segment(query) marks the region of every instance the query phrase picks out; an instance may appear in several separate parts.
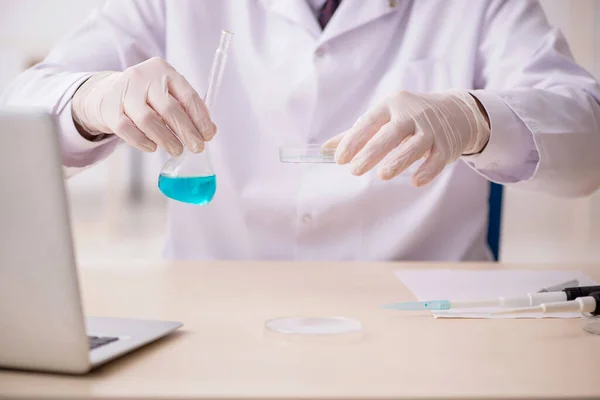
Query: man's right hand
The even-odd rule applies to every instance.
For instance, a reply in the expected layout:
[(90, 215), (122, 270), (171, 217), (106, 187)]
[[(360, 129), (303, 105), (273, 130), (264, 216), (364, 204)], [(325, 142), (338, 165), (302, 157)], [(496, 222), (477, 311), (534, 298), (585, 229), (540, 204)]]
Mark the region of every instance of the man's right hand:
[(163, 59), (154, 58), (119, 72), (101, 72), (91, 77), (78, 89), (73, 98), (72, 105), (73, 120), (84, 130), (83, 135), (115, 134), (134, 147), (147, 152), (154, 152), (158, 145), (172, 155), (181, 155), (184, 146), (194, 153), (201, 152), (204, 148), (204, 142), (212, 139), (216, 132), (216, 127), (211, 121), (208, 110), (200, 97), (184, 77)]

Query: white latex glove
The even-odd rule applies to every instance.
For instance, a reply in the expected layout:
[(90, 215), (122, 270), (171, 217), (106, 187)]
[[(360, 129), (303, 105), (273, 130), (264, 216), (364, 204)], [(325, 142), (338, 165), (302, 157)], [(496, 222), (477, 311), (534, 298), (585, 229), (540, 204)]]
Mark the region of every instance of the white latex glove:
[(326, 150), (336, 149), (335, 159), (338, 164), (350, 163), (352, 174), (362, 175), (378, 164), (378, 176), (384, 180), (392, 179), (401, 173), (416, 161), (422, 158), (427, 158), (412, 176), (412, 185), (419, 186), (427, 184), (439, 174), (447, 164), (452, 163), (464, 154), (474, 154), (480, 152), (488, 142), (490, 135), (490, 129), (485, 112), (472, 95), (465, 91), (453, 91), (433, 94), (418, 94), (407, 92), (399, 92), (371, 109), (359, 119), (351, 129), (331, 139), (322, 146)]
[(212, 139), (216, 132), (216, 127), (212, 122), (204, 102), (184, 77), (165, 61), (159, 58), (154, 58), (119, 72), (102, 72), (91, 77), (79, 88), (73, 97), (72, 106), (73, 119), (84, 131), (82, 135), (116, 134), (129, 144), (143, 151), (152, 152), (159, 146), (172, 155), (181, 155), (184, 145), (191, 151), (197, 153), (204, 149), (204, 142)]

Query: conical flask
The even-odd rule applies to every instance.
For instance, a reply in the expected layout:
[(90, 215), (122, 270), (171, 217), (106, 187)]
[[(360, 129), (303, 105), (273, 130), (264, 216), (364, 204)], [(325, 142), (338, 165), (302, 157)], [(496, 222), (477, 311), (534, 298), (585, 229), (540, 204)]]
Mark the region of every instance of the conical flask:
[[(205, 144), (204, 150), (198, 154), (192, 153), (185, 148), (182, 154), (177, 157), (171, 157), (162, 168), (158, 181), (158, 187), (165, 196), (181, 202), (198, 205), (206, 205), (212, 200), (216, 192), (216, 175), (210, 161), (208, 144)], [(219, 46), (216, 52), (211, 71), (204, 103), (210, 112), (215, 102), (219, 89), (227, 57), (227, 52), (233, 33), (226, 31), (222, 31)]]

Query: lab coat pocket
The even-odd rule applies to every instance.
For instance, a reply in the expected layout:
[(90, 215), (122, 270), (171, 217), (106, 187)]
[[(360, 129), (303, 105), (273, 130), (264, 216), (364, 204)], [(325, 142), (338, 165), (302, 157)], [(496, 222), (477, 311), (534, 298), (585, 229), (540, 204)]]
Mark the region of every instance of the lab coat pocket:
[(452, 87), (452, 79), (448, 62), (444, 59), (436, 58), (434, 59), (424, 59), (412, 61), (407, 64), (404, 74), (403, 85), (402, 90), (425, 93), (447, 90)]
[(402, 90), (414, 92), (425, 93), (447, 90), (453, 87), (452, 77), (450, 72), (449, 63), (444, 58), (428, 58), (424, 59), (411, 60), (396, 68), (391, 69), (379, 80), (378, 95), (382, 98)]

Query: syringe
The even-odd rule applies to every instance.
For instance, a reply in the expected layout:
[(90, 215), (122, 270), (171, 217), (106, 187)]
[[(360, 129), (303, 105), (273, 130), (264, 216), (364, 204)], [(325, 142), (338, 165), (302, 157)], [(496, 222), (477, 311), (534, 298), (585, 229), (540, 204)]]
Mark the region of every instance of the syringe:
[(536, 306), (545, 303), (561, 302), (573, 300), (577, 298), (587, 296), (591, 293), (596, 292), (600, 292), (600, 286), (585, 286), (579, 287), (567, 288), (559, 292), (528, 293), (524, 295), (516, 296), (502, 296), (495, 298), (479, 300), (456, 301), (454, 300), (437, 300), (417, 302), (404, 302), (391, 304), (382, 306), (387, 309), (402, 310), (430, 310), (434, 311), (456, 309), (491, 307), (501, 307), (506, 308), (529, 307)]
[(510, 310), (504, 310), (493, 312), (492, 315), (505, 316), (520, 314), (548, 314), (568, 312), (575, 312), (590, 313), (593, 315), (600, 315), (600, 292), (595, 292), (585, 297), (580, 297), (574, 300), (551, 303), (544, 303), (538, 306), (534, 307), (521, 308)]

